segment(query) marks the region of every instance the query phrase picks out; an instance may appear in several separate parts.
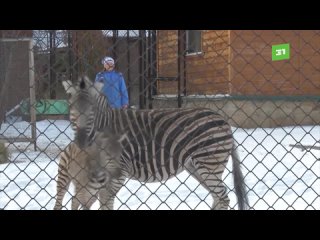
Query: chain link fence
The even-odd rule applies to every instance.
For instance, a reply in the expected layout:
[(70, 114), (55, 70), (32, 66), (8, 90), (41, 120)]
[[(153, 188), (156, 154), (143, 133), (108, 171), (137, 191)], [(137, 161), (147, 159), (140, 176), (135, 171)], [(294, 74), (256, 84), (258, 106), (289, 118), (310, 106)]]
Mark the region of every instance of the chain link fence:
[[(127, 84), (130, 108), (141, 109), (173, 108), (210, 108), (222, 115), (231, 124), (241, 159), (241, 165), (248, 191), (250, 209), (320, 209), (320, 142), (320, 30), (101, 30), (22, 30), (0, 30), (0, 124), (0, 209), (53, 209), (55, 202), (59, 155), (74, 138), (74, 133), (71, 128), (67, 98), (61, 82), (68, 79), (74, 82), (84, 73), (94, 80), (96, 73), (102, 70), (101, 59), (105, 56), (114, 57), (116, 69), (122, 73)], [(209, 209), (213, 200), (208, 192), (185, 171), (168, 181), (157, 183), (143, 183), (128, 179), (117, 195), (114, 209)], [(229, 192), (230, 209), (238, 209), (232, 181), (232, 166), (229, 162), (223, 178)], [(74, 189), (72, 185), (64, 200), (65, 209), (70, 209)], [(93, 205), (93, 209), (99, 209), (98, 202)]]

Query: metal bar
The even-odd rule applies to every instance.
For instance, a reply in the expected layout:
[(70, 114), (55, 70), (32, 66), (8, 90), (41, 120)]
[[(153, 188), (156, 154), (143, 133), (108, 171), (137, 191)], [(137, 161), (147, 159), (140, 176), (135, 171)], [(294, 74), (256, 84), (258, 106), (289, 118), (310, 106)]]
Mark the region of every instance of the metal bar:
[(31, 38), (0, 38), (0, 42), (12, 42), (25, 41), (29, 41), (34, 39)]
[(141, 36), (142, 34), (140, 30), (139, 31), (139, 38), (138, 36), (139, 42), (139, 57), (140, 55), (139, 60), (139, 108), (142, 109), (143, 107), (143, 100), (142, 93), (143, 89), (144, 85), (143, 87), (142, 77), (141, 75), (143, 70), (142, 67), (142, 43)]
[(144, 109), (145, 107), (145, 99), (146, 101), (145, 92), (145, 66), (146, 62), (145, 61), (145, 31), (143, 30), (139, 30), (139, 42), (140, 40), (139, 49), (140, 56), (139, 61), (140, 82), (139, 86), (140, 94), (139, 93), (140, 101), (140, 109)]
[[(113, 30), (113, 36), (112, 40), (113, 38), (113, 43), (112, 54), (115, 61), (116, 63), (117, 59), (117, 46), (118, 34), (118, 30)], [(116, 65), (117, 67), (117, 64)]]
[(157, 80), (162, 81), (176, 81), (180, 79), (177, 77), (155, 77)]
[(51, 30), (49, 33), (50, 39), (50, 51), (49, 62), (50, 60), (49, 69), (49, 73), (50, 71), (49, 78), (49, 95), (51, 99), (55, 99), (56, 97), (55, 85), (56, 81), (56, 73), (54, 68), (56, 60), (56, 32), (55, 30)]
[(309, 145), (295, 144), (296, 145), (291, 144), (288, 146), (301, 149), (301, 151), (305, 151), (313, 149), (316, 150), (320, 150), (320, 146)]
[(36, 145), (36, 114), (35, 105), (36, 101), (35, 92), (35, 84), (34, 65), (34, 60), (33, 45), (33, 41), (29, 41), (29, 74), (30, 94), (30, 111), (31, 123), (30, 121), (31, 127), (31, 140), (34, 144), (34, 150), (36, 151), (37, 146)]
[(154, 78), (152, 84), (153, 84), (152, 89), (152, 95), (156, 95), (157, 94), (157, 90), (156, 81), (155, 79), (157, 75), (157, 35), (157, 31), (155, 30), (150, 31), (152, 32), (152, 54), (151, 59), (152, 63), (152, 71), (151, 76)]
[(143, 82), (144, 86), (143, 93), (144, 106), (146, 109), (147, 103), (147, 97), (148, 93), (147, 78), (146, 80), (147, 75), (147, 71), (148, 71), (147, 67), (148, 57), (147, 46), (147, 42), (146, 31), (144, 30), (141, 32), (143, 33), (142, 37), (143, 41), (143, 60)]
[(7, 117), (20, 108), (23, 102), (23, 99), (22, 101), (10, 110), (9, 111), (5, 113), (6, 118)]
[(152, 107), (152, 77), (151, 79), (152, 73), (151, 75), (152, 71), (152, 43), (151, 34), (150, 30), (148, 30), (147, 41), (147, 76), (146, 78), (148, 83), (147, 90), (148, 88), (147, 93), (148, 105), (148, 109), (151, 109)]
[(131, 72), (130, 63), (130, 35), (129, 37), (130, 32), (131, 31), (127, 30), (127, 80), (126, 78), (128, 85), (128, 90), (129, 106), (131, 102), (131, 93), (133, 86), (133, 84), (131, 84), (131, 79), (130, 70)]
[(22, 142), (32, 142), (32, 139), (27, 137), (20, 137), (22, 138), (16, 137), (17, 138), (12, 137), (8, 137), (0, 136), (0, 140), (4, 140), (4, 141), (9, 143)]
[(231, 30), (228, 30), (228, 86), (229, 94), (232, 94), (233, 92), (233, 88), (231, 80), (232, 80), (233, 76), (233, 69), (231, 67), (232, 56), (231, 52), (232, 54), (231, 41)]
[(79, 46), (80, 45), (79, 40), (81, 36), (81, 34), (79, 38), (79, 32), (76, 30), (72, 30), (72, 49), (74, 54), (74, 59), (75, 67), (76, 71), (74, 71), (74, 75), (72, 80), (74, 81), (78, 78), (80, 71), (81, 62)]
[(181, 99), (182, 92), (185, 96), (186, 94), (186, 89), (185, 66), (185, 59), (186, 39), (186, 31), (184, 30), (178, 30), (178, 107), (180, 108), (182, 105), (182, 97)]
[(148, 93), (149, 109), (153, 109), (152, 101), (153, 97), (156, 93), (156, 84), (157, 79), (156, 75), (157, 71), (156, 70), (157, 66), (156, 61), (156, 31), (154, 30), (148, 30), (148, 75), (147, 77), (149, 85), (148, 88)]
[(67, 31), (68, 45), (68, 56), (69, 66), (68, 71), (69, 75), (68, 73), (69, 80), (73, 81), (72, 76), (73, 78), (73, 69), (72, 64), (73, 66), (72, 59), (72, 47), (71, 34), (70, 30)]

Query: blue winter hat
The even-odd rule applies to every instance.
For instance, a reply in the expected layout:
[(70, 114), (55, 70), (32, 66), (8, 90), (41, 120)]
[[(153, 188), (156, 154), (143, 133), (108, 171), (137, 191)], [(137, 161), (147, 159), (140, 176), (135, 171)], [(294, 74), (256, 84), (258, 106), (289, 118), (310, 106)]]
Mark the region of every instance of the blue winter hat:
[(110, 57), (106, 56), (108, 57), (104, 57), (102, 61), (102, 63), (103, 65), (107, 63), (111, 65), (114, 65), (114, 59)]

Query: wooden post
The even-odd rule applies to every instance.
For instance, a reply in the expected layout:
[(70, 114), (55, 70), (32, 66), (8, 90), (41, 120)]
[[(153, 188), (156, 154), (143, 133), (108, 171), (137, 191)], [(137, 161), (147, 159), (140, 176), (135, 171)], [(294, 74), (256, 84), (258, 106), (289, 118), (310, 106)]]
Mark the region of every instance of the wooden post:
[(31, 123), (30, 121), (31, 127), (31, 137), (34, 144), (34, 149), (36, 152), (36, 111), (35, 109), (36, 105), (35, 88), (34, 61), (33, 45), (33, 41), (34, 40), (30, 39), (29, 44), (29, 72), (30, 100), (30, 113)]

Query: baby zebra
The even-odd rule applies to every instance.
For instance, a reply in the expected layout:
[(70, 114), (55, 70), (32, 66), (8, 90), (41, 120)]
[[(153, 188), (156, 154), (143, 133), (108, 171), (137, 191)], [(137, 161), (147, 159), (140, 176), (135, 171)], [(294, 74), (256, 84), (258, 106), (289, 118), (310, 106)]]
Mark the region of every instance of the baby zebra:
[(70, 143), (65, 150), (61, 153), (58, 171), (57, 188), (57, 195), (54, 210), (62, 210), (62, 202), (71, 182), (75, 185), (75, 193), (72, 199), (72, 210), (77, 210), (80, 206), (84, 209), (90, 209), (94, 202), (98, 199), (100, 199), (101, 209), (112, 209), (115, 195), (111, 186), (114, 186), (117, 182), (118, 177), (122, 175), (119, 164), (121, 153), (121, 142), (124, 135), (120, 136), (113, 133), (110, 129), (106, 128), (103, 132), (99, 130), (91, 143), (82, 150), (73, 142)]

